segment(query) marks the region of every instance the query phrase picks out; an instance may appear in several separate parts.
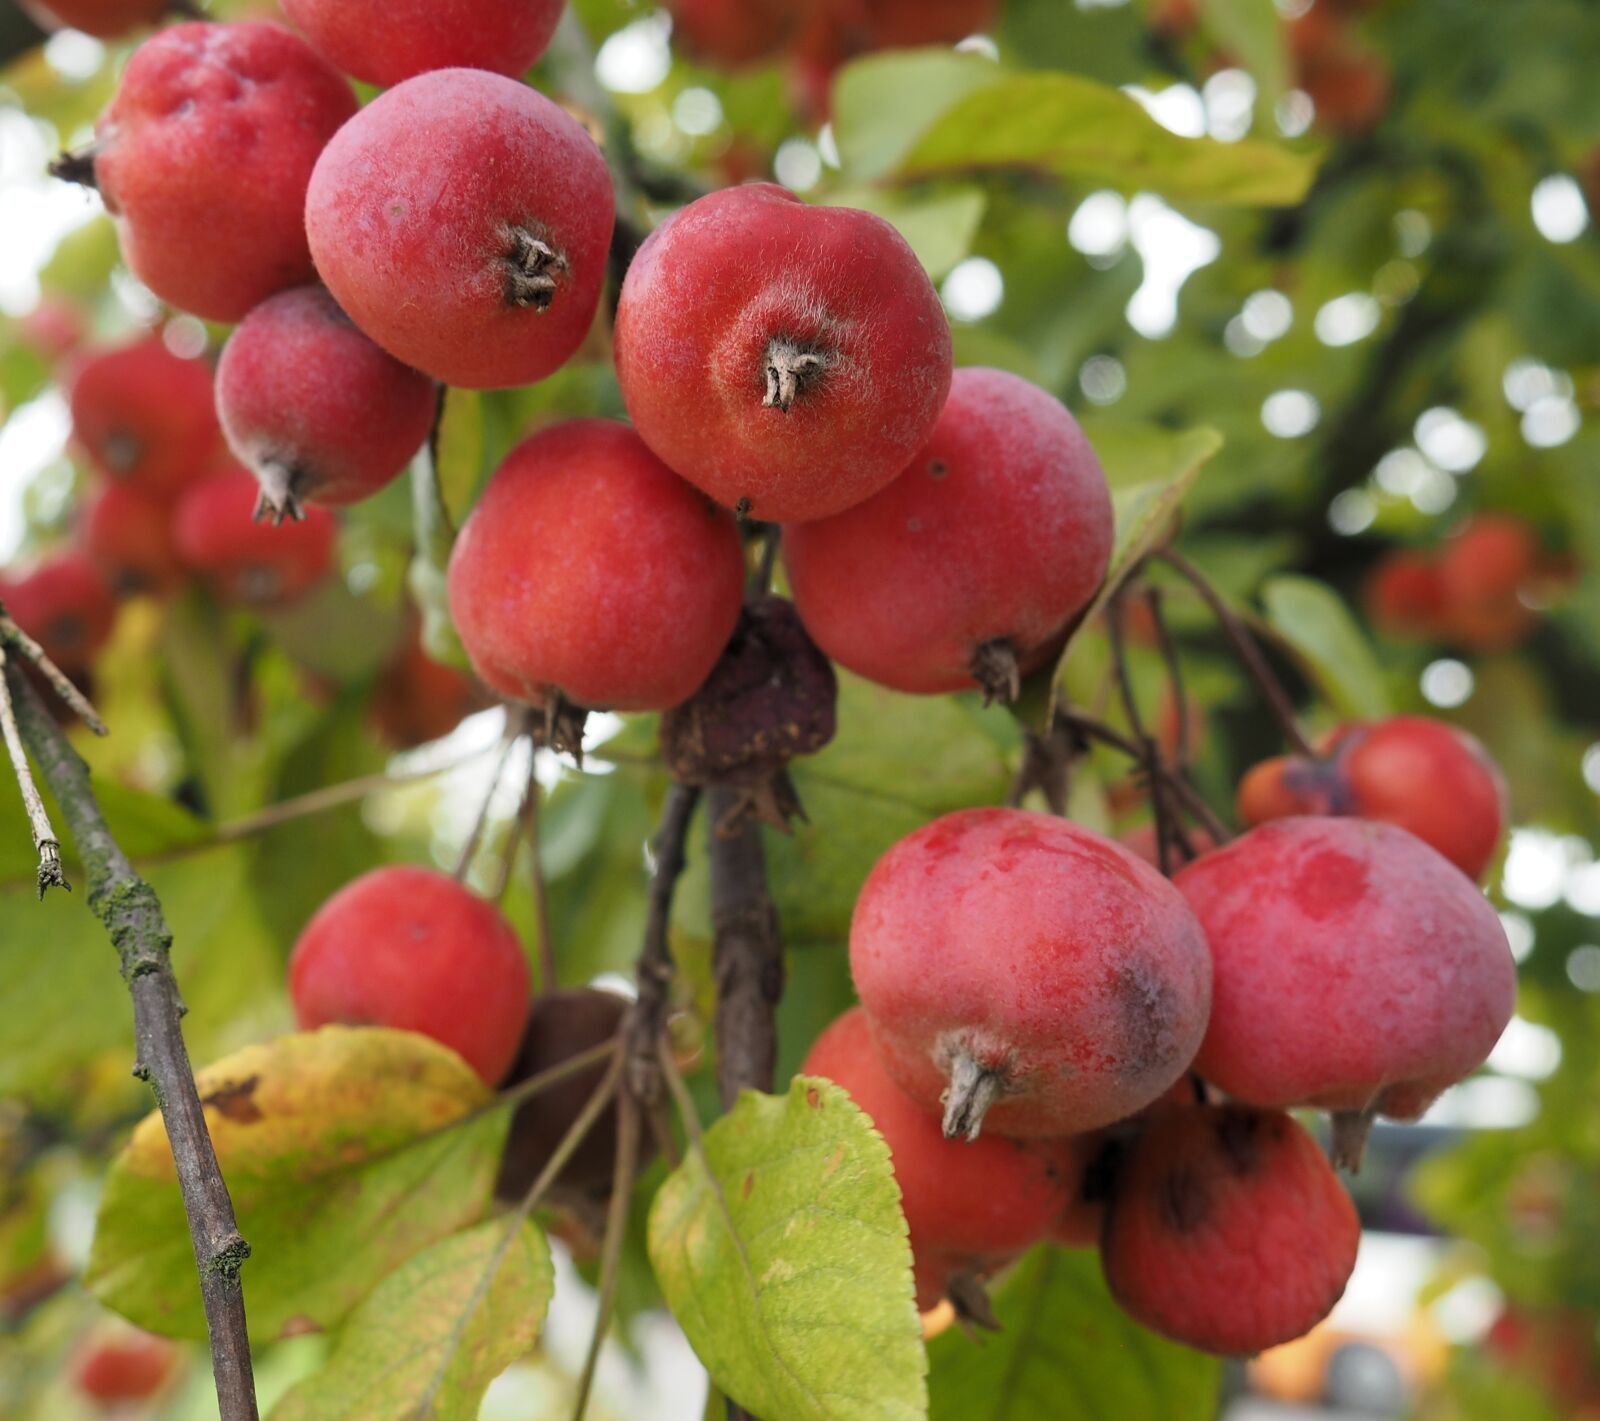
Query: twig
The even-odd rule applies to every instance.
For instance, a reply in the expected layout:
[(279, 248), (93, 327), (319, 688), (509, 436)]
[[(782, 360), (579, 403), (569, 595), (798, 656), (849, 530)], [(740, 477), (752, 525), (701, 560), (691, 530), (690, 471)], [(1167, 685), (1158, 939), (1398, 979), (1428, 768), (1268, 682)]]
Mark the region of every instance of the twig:
[(521, 719), (508, 711), (507, 725), (499, 746), (499, 756), (488, 787), (484, 794), (469, 834), (463, 846), (453, 874), (457, 881), (464, 881), (475, 857), (486, 826), (493, 802), (502, 780), (513, 748), (522, 733)]
[(540, 814), (542, 788), (537, 777), (537, 750), (531, 746), (530, 766), (520, 819), (530, 858), (530, 887), (535, 911), (536, 949), (540, 972), (539, 989), (542, 994), (552, 992), (558, 987), (558, 975), (547, 890), (541, 857)]
[(738, 791), (718, 786), (709, 792), (707, 808), (713, 933), (713, 967), (717, 988), (715, 1027), (719, 1087), (725, 1109), (732, 1106), (742, 1089), (772, 1090), (777, 1044), (774, 1014), (785, 985), (785, 964), (778, 916), (767, 885), (765, 856), (759, 825), (749, 820), (732, 836), (719, 832), (719, 826), (738, 801)]
[(1162, 611), (1163, 599), (1161, 588), (1150, 584), (1145, 590), (1145, 597), (1156, 632), (1158, 644), (1166, 669), (1170, 694), (1177, 719), (1173, 761), (1178, 772), (1187, 774), (1190, 766), (1191, 742), (1187, 697), (1178, 649)]
[(1295, 752), (1316, 759), (1316, 752), (1300, 729), (1292, 703), (1280, 680), (1273, 672), (1255, 639), (1243, 621), (1228, 605), (1206, 576), (1185, 557), (1169, 547), (1158, 550), (1154, 555), (1164, 561), (1188, 581), (1210, 609), (1229, 640), (1239, 661), (1258, 688)]
[(8, 671), (20, 730), (60, 808), (88, 877), (90, 907), (103, 922), (117, 951), (133, 1003), (137, 1052), (135, 1074), (150, 1083), (165, 1124), (192, 1237), (208, 1329), (221, 1421), (255, 1421), (258, 1416), (240, 1270), (250, 1251), (238, 1230), (231, 1202), (210, 1138), (181, 1029), (182, 1004), (169, 961), (171, 934), (155, 893), (133, 868), (107, 826), (94, 795), (86, 765), (23, 678)]
[(425, 1421), (434, 1414), (434, 1404), (471, 1321), (481, 1305), (523, 1225), (589, 1132), (616, 1092), (624, 1058), (618, 1054), (583, 1110), (576, 1118), (511, 1216), (505, 1237), (496, 1248), (450, 1335), (441, 1361), (416, 1411), (417, 1421)]
[(37, 896), (42, 901), (49, 887), (59, 887), (70, 893), (70, 887), (63, 870), (59, 843), (34, 779), (16, 721), (6, 670), (8, 661), (4, 643), (0, 641), (0, 726), (31, 828), (34, 847), (39, 857), (37, 872)]
[(762, 547), (756, 568), (752, 575), (747, 592), (747, 600), (752, 603), (759, 602), (770, 590), (778, 556), (781, 548), (782, 529), (780, 524), (768, 524), (761, 533)]
[(40, 645), (9, 617), (0, 602), (0, 645), (9, 646), (37, 668), (63, 703), (97, 736), (107, 736), (108, 729), (86, 697), (44, 651)]
[(627, 1025), (628, 1089), (648, 1110), (660, 1100), (659, 1044), (664, 1029), (674, 968), (667, 936), (674, 888), (686, 864), (685, 850), (689, 825), (701, 793), (697, 787), (674, 783), (668, 792), (653, 845), (655, 864), (650, 886), (646, 925), (637, 968), (637, 997)]
[(618, 1269), (625, 1240), (638, 1160), (640, 1128), (638, 1102), (625, 1091), (619, 1098), (617, 1144), (598, 1284), (599, 1304), (590, 1345), (578, 1386), (573, 1421), (582, 1421), (586, 1411), (604, 1340), (609, 1330), (616, 1294)]

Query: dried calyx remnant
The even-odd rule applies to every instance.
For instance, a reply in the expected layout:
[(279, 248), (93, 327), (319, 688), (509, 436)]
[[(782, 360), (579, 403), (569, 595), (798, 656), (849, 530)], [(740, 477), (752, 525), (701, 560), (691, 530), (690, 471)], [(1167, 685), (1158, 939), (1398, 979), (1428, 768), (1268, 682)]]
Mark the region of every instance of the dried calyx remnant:
[(548, 310), (553, 301), (558, 282), (569, 270), (566, 257), (535, 232), (526, 227), (518, 226), (507, 230), (508, 248), (505, 258), (507, 267), (506, 298), (508, 304), (541, 312)]
[(998, 700), (1014, 702), (1021, 692), (1021, 672), (1014, 645), (1009, 639), (998, 638), (979, 645), (973, 654), (971, 665), (972, 675), (984, 692), (984, 705), (989, 705)]
[(763, 405), (787, 413), (796, 401), (819, 384), (830, 363), (827, 353), (819, 348), (803, 344), (785, 337), (779, 337), (770, 342), (765, 353), (764, 368), (765, 394)]
[(281, 526), (284, 521), (305, 521), (306, 515), (300, 501), (307, 479), (304, 471), (290, 464), (273, 460), (263, 460), (255, 470), (260, 486), (260, 492), (253, 513), (253, 519), (257, 522), (268, 520), (275, 526)]
[(739, 791), (739, 799), (717, 827), (720, 834), (736, 834), (749, 817), (785, 830), (791, 817), (804, 817), (786, 768), (790, 759), (822, 749), (834, 736), (837, 681), (832, 665), (809, 638), (791, 602), (770, 594), (745, 608), (727, 649), (702, 687), (686, 702), (662, 715), (661, 738), (664, 757), (674, 776), (684, 784), (721, 786)]

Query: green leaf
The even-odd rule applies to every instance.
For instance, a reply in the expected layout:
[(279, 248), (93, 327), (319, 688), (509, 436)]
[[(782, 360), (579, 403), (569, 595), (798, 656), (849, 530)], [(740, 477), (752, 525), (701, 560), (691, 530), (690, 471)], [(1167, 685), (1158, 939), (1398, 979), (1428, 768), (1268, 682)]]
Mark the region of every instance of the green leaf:
[(457, 527), (467, 514), (484, 473), (485, 425), (482, 395), (476, 391), (456, 388), (449, 391), (439, 429), (436, 477), (440, 495), (452, 521)]
[(1323, 583), (1301, 576), (1281, 576), (1270, 579), (1262, 588), (1262, 599), (1269, 625), (1276, 632), (1323, 697), (1343, 716), (1370, 718), (1386, 715), (1393, 709), (1380, 666), (1362, 630), (1336, 593)]
[(1209, 1421), (1215, 1414), (1222, 1367), (1218, 1361), (1154, 1336), (1125, 1317), (1109, 1294), (1093, 1252), (1042, 1247), (1030, 1254), (994, 1292), (992, 1301), (1003, 1330), (977, 1340), (953, 1328), (930, 1343), (931, 1421), (982, 1416), (989, 1421), (1111, 1421), (1115, 1418), (1158, 1418), (1162, 1421)]
[(835, 133), (845, 174), (856, 180), (1027, 170), (1065, 181), (1089, 181), (1186, 200), (1247, 205), (1288, 206), (1303, 199), (1317, 166), (1312, 158), (1269, 143), (1180, 137), (1159, 125), (1136, 100), (1116, 88), (1072, 73), (1008, 71), (983, 58), (940, 51), (910, 51), (870, 57), (846, 67), (835, 89)]
[(926, 1414), (925, 1359), (911, 1285), (911, 1253), (886, 1145), (845, 1091), (821, 1079), (798, 1077), (783, 1098), (745, 1092), (734, 1108), (705, 1133), (703, 1154), (694, 1150), (658, 1191), (649, 1218), (649, 1252), (664, 1294), (717, 1387), (765, 1421), (872, 1421), (873, 1417), (904, 1421)]
[(1203, 23), (1222, 49), (1236, 58), (1238, 65), (1249, 72), (1259, 88), (1258, 112), (1270, 113), (1272, 106), (1288, 87), (1289, 67), (1281, 20), (1277, 8), (1260, 0), (1201, 0)]
[[(1090, 624), (1139, 563), (1164, 536), (1203, 466), (1223, 447), (1222, 435), (1206, 426), (1173, 433), (1152, 427), (1090, 427), (1088, 432), (1105, 468), (1112, 491), (1115, 520), (1113, 551), (1106, 578), (1079, 624)], [(1052, 684), (1059, 688), (1078, 638), (1074, 635), (1062, 652)]]
[(935, 195), (920, 196), (882, 188), (852, 187), (831, 191), (824, 200), (830, 205), (852, 207), (874, 213), (894, 225), (914, 251), (933, 281), (938, 281), (969, 254), (987, 203), (982, 190), (963, 186)]
[(832, 112), (835, 137), (843, 171), (851, 179), (869, 181), (891, 175), (907, 156), (919, 135), (964, 94), (994, 84), (1004, 73), (990, 60), (941, 48), (901, 52), (858, 60), (845, 66), (834, 79)]
[(450, 1355), (455, 1333), (495, 1255), (507, 1239), (508, 1220), (497, 1218), (427, 1248), (382, 1281), (349, 1316), (326, 1366), (294, 1387), (270, 1413), (270, 1421), (412, 1421), (446, 1355), (453, 1356), (430, 1415), (437, 1421), (475, 1421), (487, 1385), (507, 1366), (534, 1348), (555, 1283), (548, 1245), (534, 1225), (523, 1224), (462, 1333), (459, 1347)]
[[(243, 1050), (201, 1071), (196, 1078), (213, 1141), (252, 1257), (244, 1266), (252, 1337), (263, 1342), (293, 1331), (335, 1326), (389, 1272), (420, 1249), (478, 1219), (488, 1198), (508, 1117), (502, 1110), (467, 1118), (491, 1099), (478, 1076), (453, 1052), (418, 1034), (385, 1029), (328, 1027)], [(148, 1330), (190, 1339), (207, 1335), (194, 1277), (194, 1260), (164, 1124), (156, 1113), (140, 1123), (108, 1177), (85, 1281), (102, 1300)]]

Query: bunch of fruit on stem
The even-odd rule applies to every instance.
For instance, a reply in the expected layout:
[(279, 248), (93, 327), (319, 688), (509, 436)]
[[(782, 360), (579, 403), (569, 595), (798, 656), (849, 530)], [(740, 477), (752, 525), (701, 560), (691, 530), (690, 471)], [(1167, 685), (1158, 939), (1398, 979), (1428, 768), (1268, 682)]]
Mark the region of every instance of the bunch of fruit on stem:
[[(1165, 878), (1127, 848), (1062, 819), (1008, 808), (962, 811), (924, 826), (881, 858), (856, 903), (849, 952), (860, 1004), (819, 1038), (804, 1068), (846, 1088), (889, 1141), (911, 1237), (919, 1302), (930, 1306), (960, 1278), (991, 1274), (1036, 1241), (1098, 1242), (1113, 1292), (1145, 1324), (1201, 1348), (1249, 1353), (1302, 1333), (1324, 1316), (1349, 1278), (1360, 1230), (1337, 1176), (1289, 1109), (1332, 1111), (1336, 1158), (1352, 1164), (1374, 1116), (1410, 1120), (1482, 1062), (1510, 1017), (1515, 983), (1504, 933), (1476, 883), (1504, 828), (1499, 781), (1477, 747), (1446, 728), (1413, 719), (1341, 730), (1323, 757), (1261, 766), (1240, 792), (1250, 831)], [(620, 285), (613, 336), (617, 378), (632, 423), (575, 419), (543, 429), (508, 454), (460, 531), (447, 572), (450, 612), (479, 678), (508, 701), (569, 725), (589, 710), (673, 711), (703, 688), (740, 624), (748, 577), (739, 519), (778, 523), (795, 612), (820, 653), (873, 682), (916, 695), (975, 688), (1004, 699), (1057, 651), (1106, 578), (1112, 550), (1112, 501), (1093, 447), (1060, 401), (1014, 374), (952, 367), (950, 332), (936, 292), (904, 238), (880, 218), (754, 183), (691, 201), (648, 235)], [(77, 175), (92, 178), (117, 222), (127, 263), (160, 298), (210, 320), (238, 322), (216, 373), (216, 417), (238, 466), (223, 467), (203, 368), (148, 340), (83, 367), (73, 388), (78, 437), (126, 511), (102, 515), (92, 545), (113, 575), (160, 587), (188, 568), (230, 599), (271, 602), (301, 593), (328, 568), (338, 507), (392, 481), (429, 434), (441, 385), (497, 389), (543, 379), (574, 356), (594, 325), (612, 243), (613, 178), (587, 129), (517, 77), (548, 41), (559, 5), (441, 6), (409, 0), (403, 24), (345, 0), (284, 0), (307, 39), (266, 23), (177, 24), (138, 48)], [(384, 867), (349, 885), (320, 909), (295, 948), (289, 984), (301, 1025), (377, 1023), (422, 1032), (453, 1048), (493, 1085), (616, 1034), (618, 1003), (532, 1004), (523, 946), (497, 909), (443, 874)], [(809, 35), (828, 52), (955, 36), (991, 17), (992, 6), (822, 0), (744, 9), (775, 30), (739, 42), (739, 61)], [(501, 1183), (511, 1189), (546, 1157), (582, 1092), (530, 1101), (519, 1119)], [(681, 32), (709, 52), (715, 5), (677, 1)], [(144, 381), (196, 385), (188, 401), (140, 396)], [(388, 88), (359, 111), (342, 71)], [(572, 1182), (605, 1181), (604, 1161), (573, 1158)]]

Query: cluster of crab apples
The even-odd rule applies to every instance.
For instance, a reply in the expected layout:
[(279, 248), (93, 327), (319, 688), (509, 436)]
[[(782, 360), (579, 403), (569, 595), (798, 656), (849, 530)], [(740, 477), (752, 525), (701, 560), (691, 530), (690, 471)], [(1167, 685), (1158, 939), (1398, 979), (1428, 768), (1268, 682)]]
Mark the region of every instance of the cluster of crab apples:
[[(1512, 1013), (1515, 974), (1503, 930), (1477, 883), (1505, 827), (1500, 781), (1476, 744), (1443, 724), (1414, 718), (1347, 728), (1320, 754), (1261, 766), (1240, 791), (1249, 831), (1165, 878), (1129, 848), (1063, 819), (1016, 809), (972, 809), (936, 820), (892, 847), (871, 872), (854, 911), (849, 952), (860, 1005), (823, 1033), (803, 1068), (848, 1090), (890, 1144), (924, 1307), (994, 1272), (1038, 1240), (1099, 1244), (1112, 1289), (1133, 1316), (1170, 1337), (1220, 1353), (1250, 1353), (1306, 1332), (1333, 1306), (1353, 1266), (1360, 1227), (1332, 1167), (1290, 1109), (1332, 1111), (1335, 1158), (1353, 1164), (1372, 1118), (1413, 1119), (1485, 1059)], [(544, 711), (673, 711), (704, 686), (739, 626), (748, 576), (740, 520), (777, 524), (798, 620), (825, 657), (878, 684), (918, 695), (978, 688), (1004, 698), (1057, 650), (1106, 577), (1112, 546), (1111, 496), (1092, 446), (1060, 401), (1011, 373), (953, 368), (949, 327), (928, 275), (893, 226), (861, 210), (810, 206), (773, 185), (749, 184), (690, 201), (645, 238), (620, 284), (611, 337), (628, 422), (573, 419), (541, 429), (504, 459), (459, 532), (448, 570), (449, 609), (478, 677), (511, 703)], [(284, 0), (307, 40), (271, 24), (177, 24), (135, 51), (91, 150), (68, 165), (102, 191), (132, 269), (163, 301), (215, 321), (238, 322), (215, 377), (217, 415), (237, 466), (215, 474), (214, 430), (152, 428), (138, 370), (177, 359), (150, 343), (119, 354), (127, 370), (97, 407), (91, 368), (74, 389), (80, 438), (115, 492), (167, 510), (177, 560), (237, 598), (282, 597), (328, 563), (332, 507), (370, 496), (399, 474), (428, 434), (441, 386), (507, 388), (550, 376), (591, 338), (613, 247), (613, 179), (585, 126), (517, 78), (550, 36), (543, 22), (500, 35), (484, 17), (554, 16), (559, 6), (427, 6), (414, 26), (360, 19), (372, 6)], [(593, 1043), (552, 1046), (553, 1032), (612, 1036), (626, 1005), (581, 993), (582, 1012), (532, 1004), (524, 947), (497, 908), (443, 874), (389, 866), (355, 881), (323, 906), (295, 946), (289, 985), (301, 1025), (382, 1024), (436, 1037), (494, 1085)], [(544, 1095), (520, 1111), (507, 1166), (561, 1137)], [(470, 53), (446, 39), (458, 11), (494, 44)], [(125, 422), (96, 437), (89, 410), (125, 399)], [(388, 88), (361, 110), (340, 70)], [(167, 440), (188, 451), (182, 474), (153, 461)]]

